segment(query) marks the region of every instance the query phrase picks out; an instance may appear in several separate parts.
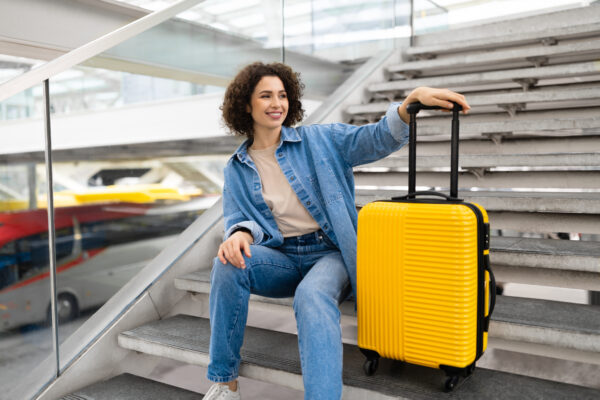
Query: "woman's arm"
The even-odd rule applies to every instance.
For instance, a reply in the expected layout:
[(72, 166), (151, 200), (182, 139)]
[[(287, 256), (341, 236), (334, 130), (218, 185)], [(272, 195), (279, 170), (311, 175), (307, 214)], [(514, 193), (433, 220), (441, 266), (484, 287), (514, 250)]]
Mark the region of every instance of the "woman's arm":
[(391, 104), (386, 114), (378, 123), (359, 126), (338, 123), (330, 125), (332, 132), (331, 137), (341, 156), (348, 165), (352, 167), (376, 161), (398, 150), (408, 142), (408, 128), (409, 118), (406, 108), (408, 104), (418, 101), (426, 105), (436, 105), (446, 108), (453, 108), (452, 100), (463, 106), (463, 112), (467, 112), (470, 108), (463, 95), (446, 89), (439, 89), (424, 87), (419, 87), (411, 92), (401, 105)]
[(227, 172), (223, 192), (223, 208), (225, 228), (225, 237), (223, 242), (219, 247), (217, 256), (224, 265), (228, 261), (237, 268), (245, 268), (245, 264), (242, 252), (243, 250), (247, 257), (251, 257), (250, 245), (261, 240), (262, 240), (263, 233), (259, 226), (253, 221), (247, 220), (234, 198), (228, 185)]

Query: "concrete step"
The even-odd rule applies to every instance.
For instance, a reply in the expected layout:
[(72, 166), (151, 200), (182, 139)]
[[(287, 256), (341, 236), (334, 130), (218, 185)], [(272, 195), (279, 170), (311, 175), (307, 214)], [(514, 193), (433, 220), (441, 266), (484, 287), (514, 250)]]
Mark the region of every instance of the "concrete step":
[[(558, 89), (554, 87), (550, 89), (543, 88), (526, 92), (520, 91), (505, 91), (497, 93), (479, 94), (468, 94), (467, 99), (471, 108), (470, 113), (485, 113), (506, 111), (511, 115), (522, 112), (552, 109), (573, 108), (578, 108), (586, 106), (600, 106), (600, 85), (589, 84), (588, 87), (573, 87)], [(369, 120), (378, 120), (388, 110), (389, 102), (375, 102), (366, 104), (348, 106), (345, 112), (352, 118), (362, 117)]]
[[(540, 268), (559, 270), (594, 273), (600, 275), (600, 247), (597, 242), (547, 239), (491, 236), (490, 245), (490, 260), (494, 268), (498, 265), (503, 265), (517, 267)], [(202, 270), (174, 279), (175, 287), (181, 290), (198, 293), (210, 293), (210, 271)], [(283, 305), (291, 305), (290, 299), (271, 299), (270, 302), (278, 302)], [(354, 307), (349, 307), (347, 315), (354, 315)], [(253, 299), (265, 299), (260, 296), (251, 295)]]
[(509, 265), (534, 268), (556, 269), (573, 271), (590, 272), (600, 274), (600, 247), (597, 242), (564, 240), (492, 236), (490, 243), (490, 259), (493, 265)]
[[(567, 136), (580, 135), (598, 135), (600, 131), (600, 107), (590, 107), (581, 109), (542, 111), (535, 111), (524, 113), (519, 113), (512, 118), (505, 114), (469, 114), (460, 116), (460, 138), (465, 139), (472, 139), (484, 137), (496, 137), (500, 140), (504, 137), (518, 137), (522, 138)], [(418, 140), (428, 140), (433, 141), (446, 140), (450, 137), (451, 127), (451, 118), (438, 112), (432, 116), (420, 115), (417, 119), (417, 130)]]
[[(574, 135), (563, 137), (542, 136), (522, 137), (507, 135), (502, 137), (500, 141), (492, 141), (487, 138), (469, 139), (460, 137), (459, 156), (488, 154), (492, 155), (531, 154), (570, 153), (600, 152), (600, 135)], [(449, 137), (437, 141), (424, 137), (418, 137), (417, 156), (443, 155), (450, 153), (450, 141)], [(408, 146), (405, 146), (391, 155), (408, 155)], [(419, 124), (419, 134), (421, 123), (426, 123), (429, 119), (420, 119)]]
[[(200, 270), (175, 279), (174, 284), (177, 289), (193, 293), (210, 294), (210, 270)], [(267, 303), (268, 304), (288, 307), (292, 307), (292, 298), (270, 298), (251, 294), (250, 299), (251, 302)], [(354, 303), (350, 301), (345, 301), (339, 307), (343, 315), (356, 316)]]
[(372, 84), (368, 86), (368, 90), (371, 94), (395, 92), (403, 92), (421, 86), (443, 87), (463, 92), (493, 87), (501, 88), (520, 87), (527, 89), (531, 87), (555, 84), (559, 82), (566, 83), (578, 83), (587, 76), (586, 81), (600, 81), (600, 72), (597, 61), (586, 62), (538, 67), (462, 74), (434, 77), (430, 77), (407, 80), (397, 80)]
[(519, 283), (596, 291), (600, 291), (600, 247), (598, 242), (583, 241), (505, 237), (493, 236), (491, 240), (490, 259), (497, 281), (502, 282)]
[[(469, 191), (473, 188), (488, 190), (511, 190), (515, 189), (528, 190), (538, 189), (549, 190), (571, 190), (586, 189), (597, 190), (600, 179), (600, 170), (596, 168), (589, 170), (567, 168), (558, 172), (555, 167), (548, 171), (524, 168), (508, 168), (504, 170), (480, 168), (467, 168), (459, 173), (459, 190)], [(408, 175), (407, 168), (396, 171), (385, 171), (363, 168), (355, 168), (354, 175), (356, 188), (360, 189), (368, 187), (401, 187), (406, 188), (408, 184)], [(424, 187), (437, 187), (448, 192), (449, 185), (449, 170), (438, 171), (427, 171), (417, 166), (418, 171), (417, 185)]]
[[(496, 229), (538, 233), (563, 232), (571, 232), (595, 234), (600, 234), (600, 193), (538, 192), (474, 191), (470, 192), (459, 192), (459, 197), (471, 202), (482, 205), (487, 211), (492, 225)], [(389, 199), (393, 197), (405, 195), (407, 191), (391, 190), (356, 189), (356, 203), (359, 208), (372, 201)]]
[[(596, 167), (600, 166), (600, 152), (562, 153), (558, 153), (546, 154), (483, 154), (477, 155), (469, 154), (460, 156), (459, 161), (461, 168), (484, 168), (507, 167)], [(446, 155), (419, 155), (417, 161), (416, 165), (418, 169), (425, 169), (449, 167), (450, 163), (450, 156)], [(363, 165), (362, 168), (408, 168), (408, 155), (393, 155), (372, 163)]]
[[(600, 193), (582, 192), (526, 192), (486, 191), (459, 192), (458, 196), (466, 201), (479, 204), (489, 211), (506, 211), (536, 213), (558, 213), (595, 215), (600, 213)], [(356, 204), (361, 207), (372, 201), (406, 195), (406, 191), (382, 190), (366, 190), (362, 189), (356, 191)]]
[(409, 79), (423, 76), (444, 75), (477, 71), (506, 69), (558, 64), (570, 62), (576, 62), (597, 59), (600, 52), (600, 38), (587, 38), (576, 40), (566, 40), (552, 46), (547, 46), (540, 44), (515, 47), (507, 49), (488, 50), (448, 56), (434, 59), (411, 61), (393, 65), (386, 69), (390, 74), (400, 74)]
[[(356, 346), (344, 343), (344, 396), (349, 399), (369, 398), (376, 399), (395, 399), (399, 397), (413, 399), (426, 399), (447, 398), (449, 394), (442, 392), (443, 373), (439, 370), (405, 364), (383, 359), (376, 374), (369, 377), (364, 374), (362, 366), (365, 359)], [(208, 365), (208, 349), (210, 330), (209, 319), (179, 315), (174, 317), (150, 323), (119, 335), (119, 345), (124, 348), (204, 366)], [(297, 389), (302, 389), (301, 371), (296, 336), (291, 334), (271, 331), (253, 327), (246, 327), (244, 342), (241, 352), (242, 358), (240, 374), (247, 377), (272, 382)], [(463, 399), (510, 399), (535, 397), (540, 398), (563, 398), (567, 396), (580, 399), (591, 399), (600, 396), (598, 390), (479, 368), (472, 377), (451, 396)]]
[[(543, 300), (503, 296), (498, 296), (495, 310), (492, 316), (492, 324), (490, 330), (490, 337), (505, 340), (529, 342), (553, 347), (568, 348), (581, 352), (589, 352), (600, 353), (600, 307)], [(210, 279), (208, 271), (199, 271), (176, 279), (175, 286), (179, 289), (195, 293), (210, 293)], [(276, 299), (252, 295), (251, 301), (261, 303), (286, 307), (292, 309), (292, 298)], [(340, 310), (343, 315), (356, 318), (354, 302), (347, 301), (342, 304)], [(600, 270), (600, 266), (592, 266), (593, 273), (597, 274)], [(531, 332), (536, 332), (539, 336), (535, 337)], [(493, 260), (492, 267), (495, 268)]]
[(439, 55), (473, 51), (487, 50), (504, 48), (516, 46), (540, 43), (547, 45), (559, 43), (562, 39), (569, 40), (567, 39), (592, 37), (600, 35), (600, 28), (597, 22), (593, 22), (556, 28), (552, 27), (528, 32), (508, 33), (504, 35), (498, 35), (483, 37), (471, 36), (469, 40), (458, 40), (449, 43), (441, 41), (437, 44), (423, 45), (408, 48), (403, 52), (408, 56), (414, 58), (434, 58)]
[(123, 374), (102, 382), (98, 382), (61, 398), (60, 400), (137, 400), (141, 399), (148, 400), (164, 400), (168, 399), (187, 400), (199, 400), (203, 398), (202, 394), (193, 392), (130, 374)]

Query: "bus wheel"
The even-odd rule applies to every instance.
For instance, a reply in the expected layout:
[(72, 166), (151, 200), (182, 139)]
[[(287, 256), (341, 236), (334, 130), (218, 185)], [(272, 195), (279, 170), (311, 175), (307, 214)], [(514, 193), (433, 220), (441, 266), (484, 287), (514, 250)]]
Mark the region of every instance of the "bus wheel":
[[(58, 322), (62, 323), (70, 321), (74, 319), (78, 316), (79, 312), (79, 308), (76, 300), (74, 296), (68, 293), (60, 293), (57, 298), (57, 310)], [(51, 326), (51, 309), (49, 305), (48, 314), (48, 322)]]

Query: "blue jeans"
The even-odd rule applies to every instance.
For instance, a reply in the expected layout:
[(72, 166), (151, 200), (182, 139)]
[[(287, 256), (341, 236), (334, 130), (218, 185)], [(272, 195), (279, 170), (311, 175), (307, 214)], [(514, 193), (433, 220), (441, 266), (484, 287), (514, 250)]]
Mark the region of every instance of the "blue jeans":
[(228, 263), (224, 266), (216, 257), (211, 274), (210, 312), (211, 333), (210, 348), (210, 361), (207, 374), (208, 379), (215, 382), (228, 382), (237, 378), (250, 294), (280, 298), (294, 296), (293, 306), (297, 324), (300, 356), (306, 399), (340, 399), (342, 395), (342, 379), (343, 353), (341, 333), (339, 304), (347, 297), (351, 290), (350, 281), (339, 251), (323, 232), (318, 232), (286, 239), (281, 247), (273, 248), (251, 245), (251, 258), (244, 256), (246, 269), (239, 269)]

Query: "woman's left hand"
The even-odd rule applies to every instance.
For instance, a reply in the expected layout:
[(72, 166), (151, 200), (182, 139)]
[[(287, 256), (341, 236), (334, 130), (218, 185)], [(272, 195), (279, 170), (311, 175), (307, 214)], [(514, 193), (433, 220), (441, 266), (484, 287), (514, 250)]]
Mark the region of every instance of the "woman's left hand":
[(441, 89), (425, 87), (420, 87), (413, 90), (398, 109), (398, 112), (401, 118), (405, 123), (409, 123), (409, 116), (406, 110), (407, 105), (414, 102), (420, 102), (425, 105), (434, 106), (439, 106), (446, 109), (451, 110), (454, 106), (452, 102), (455, 102), (461, 105), (465, 114), (470, 110), (470, 107), (466, 100), (465, 96), (447, 89)]

